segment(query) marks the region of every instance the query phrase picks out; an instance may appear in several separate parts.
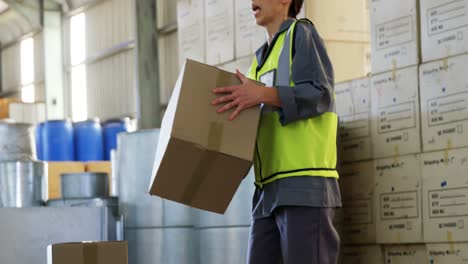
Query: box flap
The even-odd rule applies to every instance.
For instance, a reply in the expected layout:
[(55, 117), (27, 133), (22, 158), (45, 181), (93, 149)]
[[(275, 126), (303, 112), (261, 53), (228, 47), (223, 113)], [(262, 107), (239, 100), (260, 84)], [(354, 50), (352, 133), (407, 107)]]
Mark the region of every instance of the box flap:
[(223, 214), (227, 208), (243, 178), (248, 172), (251, 166), (251, 162), (216, 152), (206, 150), (197, 146), (192, 143), (172, 138), (169, 143), (160, 167), (150, 189), (150, 193), (154, 195), (197, 208), (218, 213)]

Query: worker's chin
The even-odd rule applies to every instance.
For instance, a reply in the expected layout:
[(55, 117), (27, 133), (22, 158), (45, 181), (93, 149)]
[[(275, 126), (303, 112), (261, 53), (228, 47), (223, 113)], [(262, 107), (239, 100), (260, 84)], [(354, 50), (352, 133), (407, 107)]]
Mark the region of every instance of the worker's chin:
[(255, 18), (256, 24), (259, 26), (263, 26), (263, 28), (266, 24), (266, 23), (265, 19), (260, 16), (256, 17)]

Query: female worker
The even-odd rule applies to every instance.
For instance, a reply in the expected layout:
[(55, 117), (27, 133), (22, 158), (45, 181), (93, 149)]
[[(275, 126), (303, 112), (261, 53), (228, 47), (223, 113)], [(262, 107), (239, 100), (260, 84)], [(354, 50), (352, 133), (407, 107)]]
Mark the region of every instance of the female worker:
[[(233, 121), (244, 109), (262, 105), (262, 112), (257, 139), (254, 161), (256, 189), (253, 200), (253, 220), (250, 238), (248, 264), (322, 264), (337, 263), (340, 242), (332, 222), (335, 209), (341, 206), (341, 198), (337, 182), (338, 176), (336, 169), (337, 159), (336, 142), (338, 121), (334, 105), (334, 84), (333, 69), (322, 40), (311, 21), (294, 19), (301, 10), (303, 0), (252, 0), (252, 10), (257, 24), (265, 28), (268, 40), (256, 53), (247, 77), (236, 71), (243, 84), (236, 86), (215, 88), (213, 92), (221, 95), (212, 104), (223, 104), (217, 111), (222, 112), (234, 109), (229, 119)], [(260, 81), (267, 86), (261, 86), (248, 79)]]

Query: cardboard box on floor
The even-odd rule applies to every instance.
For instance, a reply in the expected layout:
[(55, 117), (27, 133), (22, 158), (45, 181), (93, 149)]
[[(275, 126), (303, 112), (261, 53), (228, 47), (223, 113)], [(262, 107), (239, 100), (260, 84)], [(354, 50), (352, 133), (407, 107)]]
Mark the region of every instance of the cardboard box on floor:
[(422, 132), (424, 152), (468, 146), (468, 107), (468, 75), (465, 73), (468, 66), (468, 54), (463, 56), (453, 57), (448, 59), (425, 64), (420, 66), (421, 106)]
[(375, 178), (376, 186), (375, 190), (377, 199), (376, 208), (377, 222), (377, 243), (384, 244), (419, 243), (423, 243), (423, 229), (422, 224), (423, 220), (421, 205), (421, 182), (420, 159), (420, 155), (409, 155), (387, 159), (375, 160)]
[(347, 245), (364, 244), (372, 244), (376, 243), (376, 226), (374, 209), (375, 207), (375, 192), (374, 162), (372, 161), (361, 162), (345, 164), (340, 169), (340, 188), (343, 199), (343, 223), (341, 228), (343, 244)]
[(117, 241), (113, 242), (93, 242), (71, 243), (65, 243), (50, 245), (47, 249), (47, 264), (128, 264), (128, 246), (126, 241)]
[(261, 108), (253, 108), (243, 111), (237, 119), (231, 122), (227, 120), (230, 113), (219, 114), (216, 112), (217, 106), (212, 106), (210, 102), (217, 97), (211, 91), (216, 87), (237, 85), (241, 83), (236, 75), (205, 64), (188, 60), (180, 74), (171, 98), (163, 120), (153, 168), (153, 176), (149, 190), (150, 194), (197, 208), (218, 213), (224, 213), (242, 180), (247, 174), (252, 164), (256, 137)]
[(422, 56), (423, 62), (439, 59), (459, 54), (468, 52), (468, 0), (420, 0), (421, 10), (421, 36)]
[(421, 160), (423, 186), (423, 207), (424, 217), (423, 221), (424, 233), (424, 240), (428, 243), (443, 243), (464, 242), (468, 242), (468, 215), (467, 211), (468, 197), (468, 148), (449, 150), (423, 154)]
[(61, 190), (61, 174), (66, 173), (78, 173), (85, 172), (85, 168), (84, 163), (80, 162), (46, 162), (46, 167), (48, 186), (48, 199), (58, 199), (62, 197)]

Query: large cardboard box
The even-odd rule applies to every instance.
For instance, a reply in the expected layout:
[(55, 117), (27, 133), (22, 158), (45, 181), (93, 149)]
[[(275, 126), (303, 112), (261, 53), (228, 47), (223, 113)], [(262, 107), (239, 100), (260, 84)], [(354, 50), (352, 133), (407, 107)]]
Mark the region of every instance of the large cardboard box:
[(78, 162), (47, 162), (46, 164), (47, 170), (46, 168), (47, 176), (48, 188), (47, 192), (48, 194), (48, 199), (58, 199), (62, 197), (61, 190), (61, 174), (68, 173), (78, 173), (85, 172), (85, 168), (84, 163)]
[(325, 45), (327, 50), (328, 55), (333, 65), (335, 81), (337, 83), (366, 77), (371, 72), (370, 61), (370, 43), (335, 41), (325, 41)]
[(375, 208), (375, 199), (374, 166), (373, 160), (364, 162), (352, 163), (344, 165), (340, 168), (340, 188), (343, 200), (343, 224), (341, 228), (342, 232), (341, 236), (344, 244), (372, 244), (376, 242), (376, 228), (374, 208)]
[(421, 0), (421, 36), (422, 56), (423, 62), (439, 59), (459, 54), (468, 52), (468, 0)]
[(378, 245), (370, 245), (366, 246), (346, 246), (341, 249), (340, 259), (338, 263), (345, 264), (384, 264), (384, 252), (382, 247)]
[(46, 121), (46, 108), (45, 103), (22, 103), (18, 102), (16, 103), (10, 103), (9, 108), (10, 118), (16, 122), (22, 123), (37, 124)]
[(54, 244), (47, 247), (47, 264), (128, 264), (128, 246), (126, 241), (116, 241), (114, 242), (93, 242), (71, 243)]
[(372, 158), (372, 153), (370, 131), (370, 82), (369, 78), (365, 78), (335, 85), (335, 98), (336, 110), (339, 117), (339, 138), (340, 160), (345, 162), (350, 161), (366, 160)]
[(312, 20), (316, 26), (322, 38), (327, 40), (361, 42), (369, 42), (370, 29), (369, 22), (369, 9), (367, 0), (349, 0), (345, 1), (339, 0), (329, 0), (325, 1), (321, 0), (307, 0), (305, 4), (306, 16)]
[(372, 107), (371, 123), (373, 154), (375, 158), (382, 158), (417, 153), (421, 151), (420, 119), (419, 100), (418, 77), (418, 68), (415, 66), (396, 71), (395, 73), (389, 72), (373, 76), (371, 80), (371, 109)]
[(387, 246), (385, 248), (385, 263), (394, 264), (419, 264), (428, 263), (426, 253), (426, 246), (421, 244), (422, 245), (409, 245)]
[(427, 244), (427, 251), (429, 263), (434, 264), (468, 264), (468, 243), (447, 243), (445, 244)]
[(418, 64), (420, 51), (419, 50), (419, 19), (418, 15), (419, 11), (418, 0), (371, 0), (371, 26), (372, 60), (372, 70), (374, 74)]
[(11, 103), (20, 102), (20, 100), (12, 98), (0, 98), (0, 119), (5, 119), (10, 118), (10, 105)]
[(250, 58), (259, 47), (266, 42), (267, 38), (265, 29), (262, 27), (257, 25), (254, 17), (252, 14), (252, 0), (234, 0), (235, 8), (235, 33), (236, 57), (239, 58), (249, 56)]
[(235, 49), (234, 44), (235, 40), (234, 23), (234, 0), (209, 0), (211, 1), (205, 1), (205, 45), (206, 63), (212, 65), (218, 65), (235, 59)]
[(423, 243), (423, 236), (421, 198), (421, 180), (420, 159), (420, 155), (408, 155), (394, 158), (375, 161), (375, 175), (376, 189), (375, 189), (377, 200), (376, 207), (377, 221), (377, 242), (383, 244), (418, 243)]
[(468, 146), (468, 75), (465, 73), (468, 66), (468, 54), (463, 56), (455, 57), (442, 61), (438, 61), (422, 65), (420, 69), (421, 103), (422, 126), (423, 148), (425, 152), (429, 151), (447, 149), (458, 147)]
[(429, 153), (423, 154), (421, 162), (422, 170), (422, 177), (424, 224), (424, 241), (430, 243), (435, 242), (447, 243), (468, 241), (468, 226), (468, 212), (467, 208), (468, 200), (468, 148)]
[(179, 53), (179, 58), (180, 66), (184, 64), (187, 58), (202, 62), (205, 62), (205, 41), (204, 0), (177, 0), (177, 15), (178, 31)]
[(209, 103), (217, 97), (212, 92), (212, 88), (241, 84), (236, 75), (211, 66), (187, 60), (175, 87), (163, 120), (153, 170), (153, 178), (151, 182), (150, 194), (158, 196), (194, 207), (218, 213), (224, 213), (243, 178), (247, 175), (252, 163), (260, 111), (259, 107), (244, 110), (239, 117), (231, 122), (227, 120), (230, 113), (219, 114), (216, 112), (217, 106), (213, 106)]

